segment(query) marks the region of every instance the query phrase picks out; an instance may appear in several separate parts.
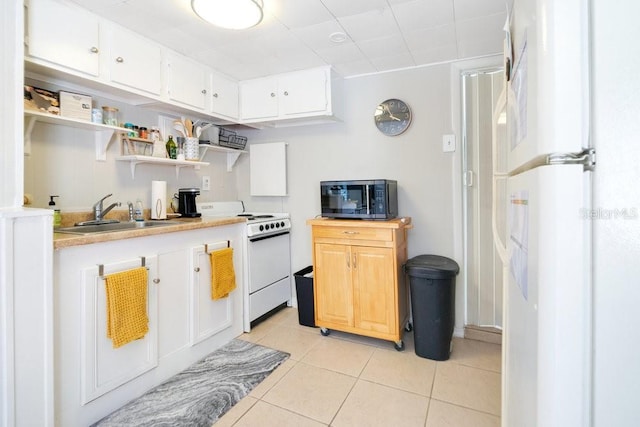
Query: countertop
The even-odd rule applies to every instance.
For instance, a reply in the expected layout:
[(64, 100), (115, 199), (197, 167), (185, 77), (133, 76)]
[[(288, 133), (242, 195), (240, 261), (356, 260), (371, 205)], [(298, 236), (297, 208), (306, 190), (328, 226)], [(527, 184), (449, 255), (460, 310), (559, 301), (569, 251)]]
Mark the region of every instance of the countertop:
[(60, 249), (68, 247), (119, 240), (163, 234), (184, 231), (242, 223), (246, 222), (246, 219), (241, 217), (225, 217), (221, 218), (200, 218), (182, 219), (184, 218), (171, 219), (171, 222), (179, 222), (179, 224), (155, 227), (99, 233), (80, 235), (61, 233), (54, 232), (53, 239), (54, 249)]
[(322, 217), (323, 218), (316, 218), (307, 220), (307, 225), (316, 226), (330, 226), (353, 227), (382, 228), (412, 228), (411, 217), (403, 217), (387, 220), (370, 220), (348, 219), (338, 219)]

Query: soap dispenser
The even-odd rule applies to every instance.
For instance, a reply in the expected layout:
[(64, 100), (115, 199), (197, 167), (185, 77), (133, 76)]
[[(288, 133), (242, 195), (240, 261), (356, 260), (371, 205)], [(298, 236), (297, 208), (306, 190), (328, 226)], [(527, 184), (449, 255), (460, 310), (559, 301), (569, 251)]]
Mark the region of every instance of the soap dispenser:
[(57, 228), (61, 226), (61, 213), (60, 209), (57, 209), (55, 203), (54, 198), (59, 197), (58, 195), (50, 195), (50, 200), (49, 204), (50, 208), (54, 210), (53, 220), (53, 224), (54, 228)]

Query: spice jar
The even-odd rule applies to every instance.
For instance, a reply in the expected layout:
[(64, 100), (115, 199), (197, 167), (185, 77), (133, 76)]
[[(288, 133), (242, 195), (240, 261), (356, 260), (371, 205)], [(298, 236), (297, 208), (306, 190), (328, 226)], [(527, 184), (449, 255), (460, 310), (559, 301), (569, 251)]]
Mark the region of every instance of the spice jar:
[(148, 139), (149, 137), (148, 129), (145, 127), (140, 127), (139, 130), (139, 137), (143, 139)]

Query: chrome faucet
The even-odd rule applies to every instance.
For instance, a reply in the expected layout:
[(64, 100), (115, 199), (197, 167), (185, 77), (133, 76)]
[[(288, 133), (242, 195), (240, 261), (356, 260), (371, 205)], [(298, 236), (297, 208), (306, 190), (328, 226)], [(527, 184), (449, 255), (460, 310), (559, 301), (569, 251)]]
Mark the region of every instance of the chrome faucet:
[(127, 202), (128, 207), (129, 221), (131, 222), (135, 221), (134, 211), (134, 207), (132, 202), (130, 201)]
[(103, 219), (105, 215), (109, 212), (115, 207), (121, 205), (120, 201), (112, 204), (105, 209), (102, 202), (113, 194), (108, 194), (102, 198), (97, 202), (93, 206), (94, 220), (86, 221), (75, 223), (76, 226), (91, 225), (95, 225), (113, 223), (118, 223), (119, 221), (115, 219), (111, 219), (107, 220)]
[(109, 197), (113, 194), (108, 194), (101, 199), (93, 205), (94, 214), (95, 218), (94, 221), (98, 223), (115, 222), (119, 222), (116, 220), (105, 220), (103, 219), (106, 214), (115, 207), (122, 204), (118, 202), (113, 203), (106, 208), (107, 209), (103, 208), (103, 201)]

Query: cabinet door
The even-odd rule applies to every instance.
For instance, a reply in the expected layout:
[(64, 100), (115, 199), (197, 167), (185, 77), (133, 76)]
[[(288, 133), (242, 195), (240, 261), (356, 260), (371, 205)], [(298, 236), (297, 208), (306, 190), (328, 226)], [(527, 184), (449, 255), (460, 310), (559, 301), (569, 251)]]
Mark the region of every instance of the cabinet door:
[(277, 94), (278, 88), (277, 83), (277, 79), (269, 77), (240, 82), (240, 96), (241, 118), (247, 120), (252, 119), (273, 118), (278, 116), (278, 101)]
[(161, 46), (147, 39), (123, 28), (118, 26), (113, 26), (110, 30), (110, 55), (108, 59), (109, 64), (110, 78), (112, 82), (124, 85), (142, 91), (156, 95), (160, 95), (161, 89)]
[(351, 281), (351, 252), (349, 246), (318, 243), (315, 247), (314, 289), (316, 316), (318, 320), (350, 326), (354, 326), (353, 305), (353, 293)]
[(209, 74), (209, 70), (202, 65), (186, 57), (171, 52), (168, 56), (168, 91), (169, 99), (204, 111), (206, 104)]
[(159, 310), (161, 314), (159, 321), (160, 338), (159, 343), (159, 358), (162, 359), (177, 352), (182, 349), (188, 348), (190, 343), (189, 338), (190, 319), (189, 312), (189, 290), (186, 284), (189, 279), (190, 251), (183, 247), (175, 250), (164, 251), (158, 255), (158, 274), (161, 281), (158, 285), (159, 293)]
[(396, 286), (393, 249), (377, 247), (363, 247), (353, 246), (352, 253), (355, 323), (357, 328), (383, 333), (392, 333), (397, 330), (396, 320), (397, 316)]
[[(158, 362), (158, 301), (157, 286), (153, 281), (157, 276), (157, 256), (147, 256), (144, 261), (149, 271), (148, 278), (147, 309), (149, 324), (149, 330), (144, 338), (136, 340), (116, 349), (113, 348), (112, 342), (106, 335), (107, 320), (105, 280), (99, 276), (98, 266), (93, 266), (81, 270), (83, 286), (77, 291), (82, 293), (82, 317), (79, 321), (82, 329), (81, 336), (82, 359), (81, 366), (81, 403), (85, 404), (125, 383), (157, 366)], [(104, 275), (138, 267), (140, 266), (140, 257), (104, 265)]]
[(100, 68), (100, 53), (99, 21), (97, 17), (82, 9), (68, 6), (51, 0), (30, 0), (27, 15), (28, 55), (38, 58), (93, 76), (98, 76)]
[(211, 102), (211, 111), (213, 114), (220, 115), (231, 118), (237, 119), (239, 115), (239, 90), (238, 83), (225, 77), (214, 73), (212, 75), (211, 92), (210, 96)]
[(328, 73), (326, 69), (312, 69), (310, 70), (300, 71), (282, 76), (279, 80), (278, 85), (279, 112), (281, 116), (327, 111), (328, 101), (327, 93)]
[[(191, 335), (191, 346), (196, 344), (232, 325), (233, 305), (234, 298), (238, 298), (239, 291), (232, 292), (228, 297), (217, 300), (211, 300), (211, 267), (210, 256), (205, 250), (205, 246), (201, 245), (191, 249), (191, 256), (192, 270), (190, 283), (191, 293)], [(215, 243), (209, 243), (208, 247), (210, 251), (221, 247)]]

